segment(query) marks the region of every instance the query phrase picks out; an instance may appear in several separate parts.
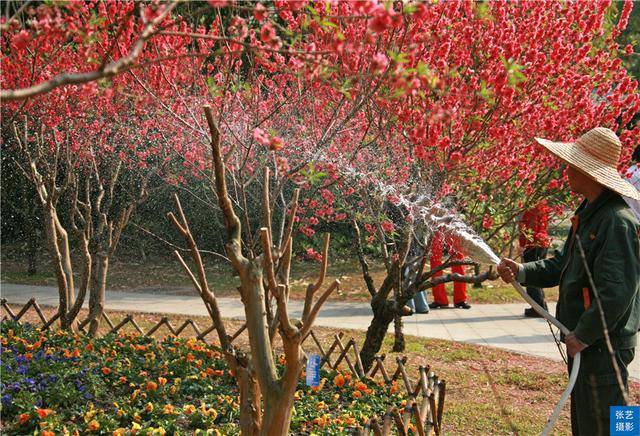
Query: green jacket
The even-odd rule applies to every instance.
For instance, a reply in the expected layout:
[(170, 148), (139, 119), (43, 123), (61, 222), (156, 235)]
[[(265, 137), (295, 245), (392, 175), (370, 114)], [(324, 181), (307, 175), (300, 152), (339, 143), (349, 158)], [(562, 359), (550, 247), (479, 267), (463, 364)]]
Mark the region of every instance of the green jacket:
[(556, 318), (570, 330), (586, 345), (604, 342), (604, 331), (599, 310), (577, 240), (581, 242), (585, 254), (586, 262), (602, 304), (605, 319), (613, 347), (618, 349), (635, 347), (640, 321), (640, 223), (620, 195), (608, 190), (590, 204), (586, 201), (581, 204), (572, 220), (573, 226), (560, 252), (556, 250), (552, 258), (523, 264), (526, 285), (542, 287), (559, 286), (559, 299), (556, 310)]

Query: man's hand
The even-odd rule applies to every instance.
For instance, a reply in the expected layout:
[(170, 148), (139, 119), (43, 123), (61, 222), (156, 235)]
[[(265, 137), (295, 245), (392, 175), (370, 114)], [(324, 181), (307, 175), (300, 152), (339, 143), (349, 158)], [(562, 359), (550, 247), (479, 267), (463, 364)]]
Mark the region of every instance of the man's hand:
[(572, 333), (565, 336), (565, 342), (567, 350), (568, 355), (572, 358), (579, 352), (580, 352), (588, 346), (583, 343)]
[(510, 283), (516, 280), (518, 274), (519, 264), (512, 260), (507, 258), (503, 258), (500, 263), (497, 267), (497, 271), (500, 276), (506, 283)]

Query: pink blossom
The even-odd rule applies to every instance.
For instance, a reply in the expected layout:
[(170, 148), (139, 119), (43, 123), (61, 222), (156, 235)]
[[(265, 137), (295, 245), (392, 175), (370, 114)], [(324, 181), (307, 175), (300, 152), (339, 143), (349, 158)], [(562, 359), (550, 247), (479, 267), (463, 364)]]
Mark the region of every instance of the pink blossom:
[(260, 37), (261, 41), (268, 44), (270, 42), (274, 39), (277, 38), (275, 30), (272, 23), (270, 22), (269, 22), (262, 26), (260, 33)]
[(269, 145), (270, 140), (268, 136), (264, 130), (260, 128), (255, 128), (253, 134), (254, 139), (260, 144), (265, 146)]
[(387, 68), (388, 64), (388, 60), (387, 56), (382, 53), (377, 53), (373, 56), (371, 66), (372, 64), (372, 69), (377, 72), (381, 72), (385, 70)]

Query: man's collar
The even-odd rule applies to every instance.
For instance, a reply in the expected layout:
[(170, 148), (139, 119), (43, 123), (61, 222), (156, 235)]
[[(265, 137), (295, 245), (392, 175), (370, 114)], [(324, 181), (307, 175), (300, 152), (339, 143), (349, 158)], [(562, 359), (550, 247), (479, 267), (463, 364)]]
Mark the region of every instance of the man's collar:
[(616, 195), (616, 193), (608, 189), (604, 189), (602, 193), (592, 202), (590, 203), (585, 199), (578, 208), (575, 213), (575, 215), (579, 216), (580, 222), (584, 222), (586, 220), (601, 207)]

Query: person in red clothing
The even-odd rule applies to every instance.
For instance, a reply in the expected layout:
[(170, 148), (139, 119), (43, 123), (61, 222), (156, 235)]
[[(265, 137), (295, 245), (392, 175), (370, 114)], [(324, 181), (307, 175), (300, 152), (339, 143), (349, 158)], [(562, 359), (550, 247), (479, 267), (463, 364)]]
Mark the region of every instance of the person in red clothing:
[[(519, 228), (520, 232), (519, 239), (523, 262), (532, 262), (546, 258), (547, 252), (550, 245), (550, 240), (547, 232), (549, 212), (549, 208), (546, 201), (542, 201), (534, 207), (524, 212), (521, 218)], [(544, 290), (538, 287), (528, 286), (526, 288), (527, 292), (536, 302), (547, 310), (547, 305), (544, 299)], [(524, 312), (524, 317), (541, 317), (533, 308), (527, 308)]]
[[(460, 260), (464, 259), (464, 255), (460, 251), (460, 244), (455, 237), (443, 237), (442, 232), (438, 232), (434, 235), (431, 247), (430, 260), (430, 268), (432, 270), (442, 265), (442, 259), (445, 242), (450, 250), (452, 260)], [(470, 309), (471, 307), (467, 302), (466, 287), (466, 283), (462, 282), (453, 282), (454, 292), (453, 294), (454, 306), (458, 308)], [(444, 282), (436, 285), (432, 289), (434, 301), (428, 306), (433, 309), (447, 307), (449, 304)], [(465, 274), (464, 265), (451, 266), (452, 273)], [(443, 272), (439, 271), (433, 275), (434, 278), (442, 276)]]

